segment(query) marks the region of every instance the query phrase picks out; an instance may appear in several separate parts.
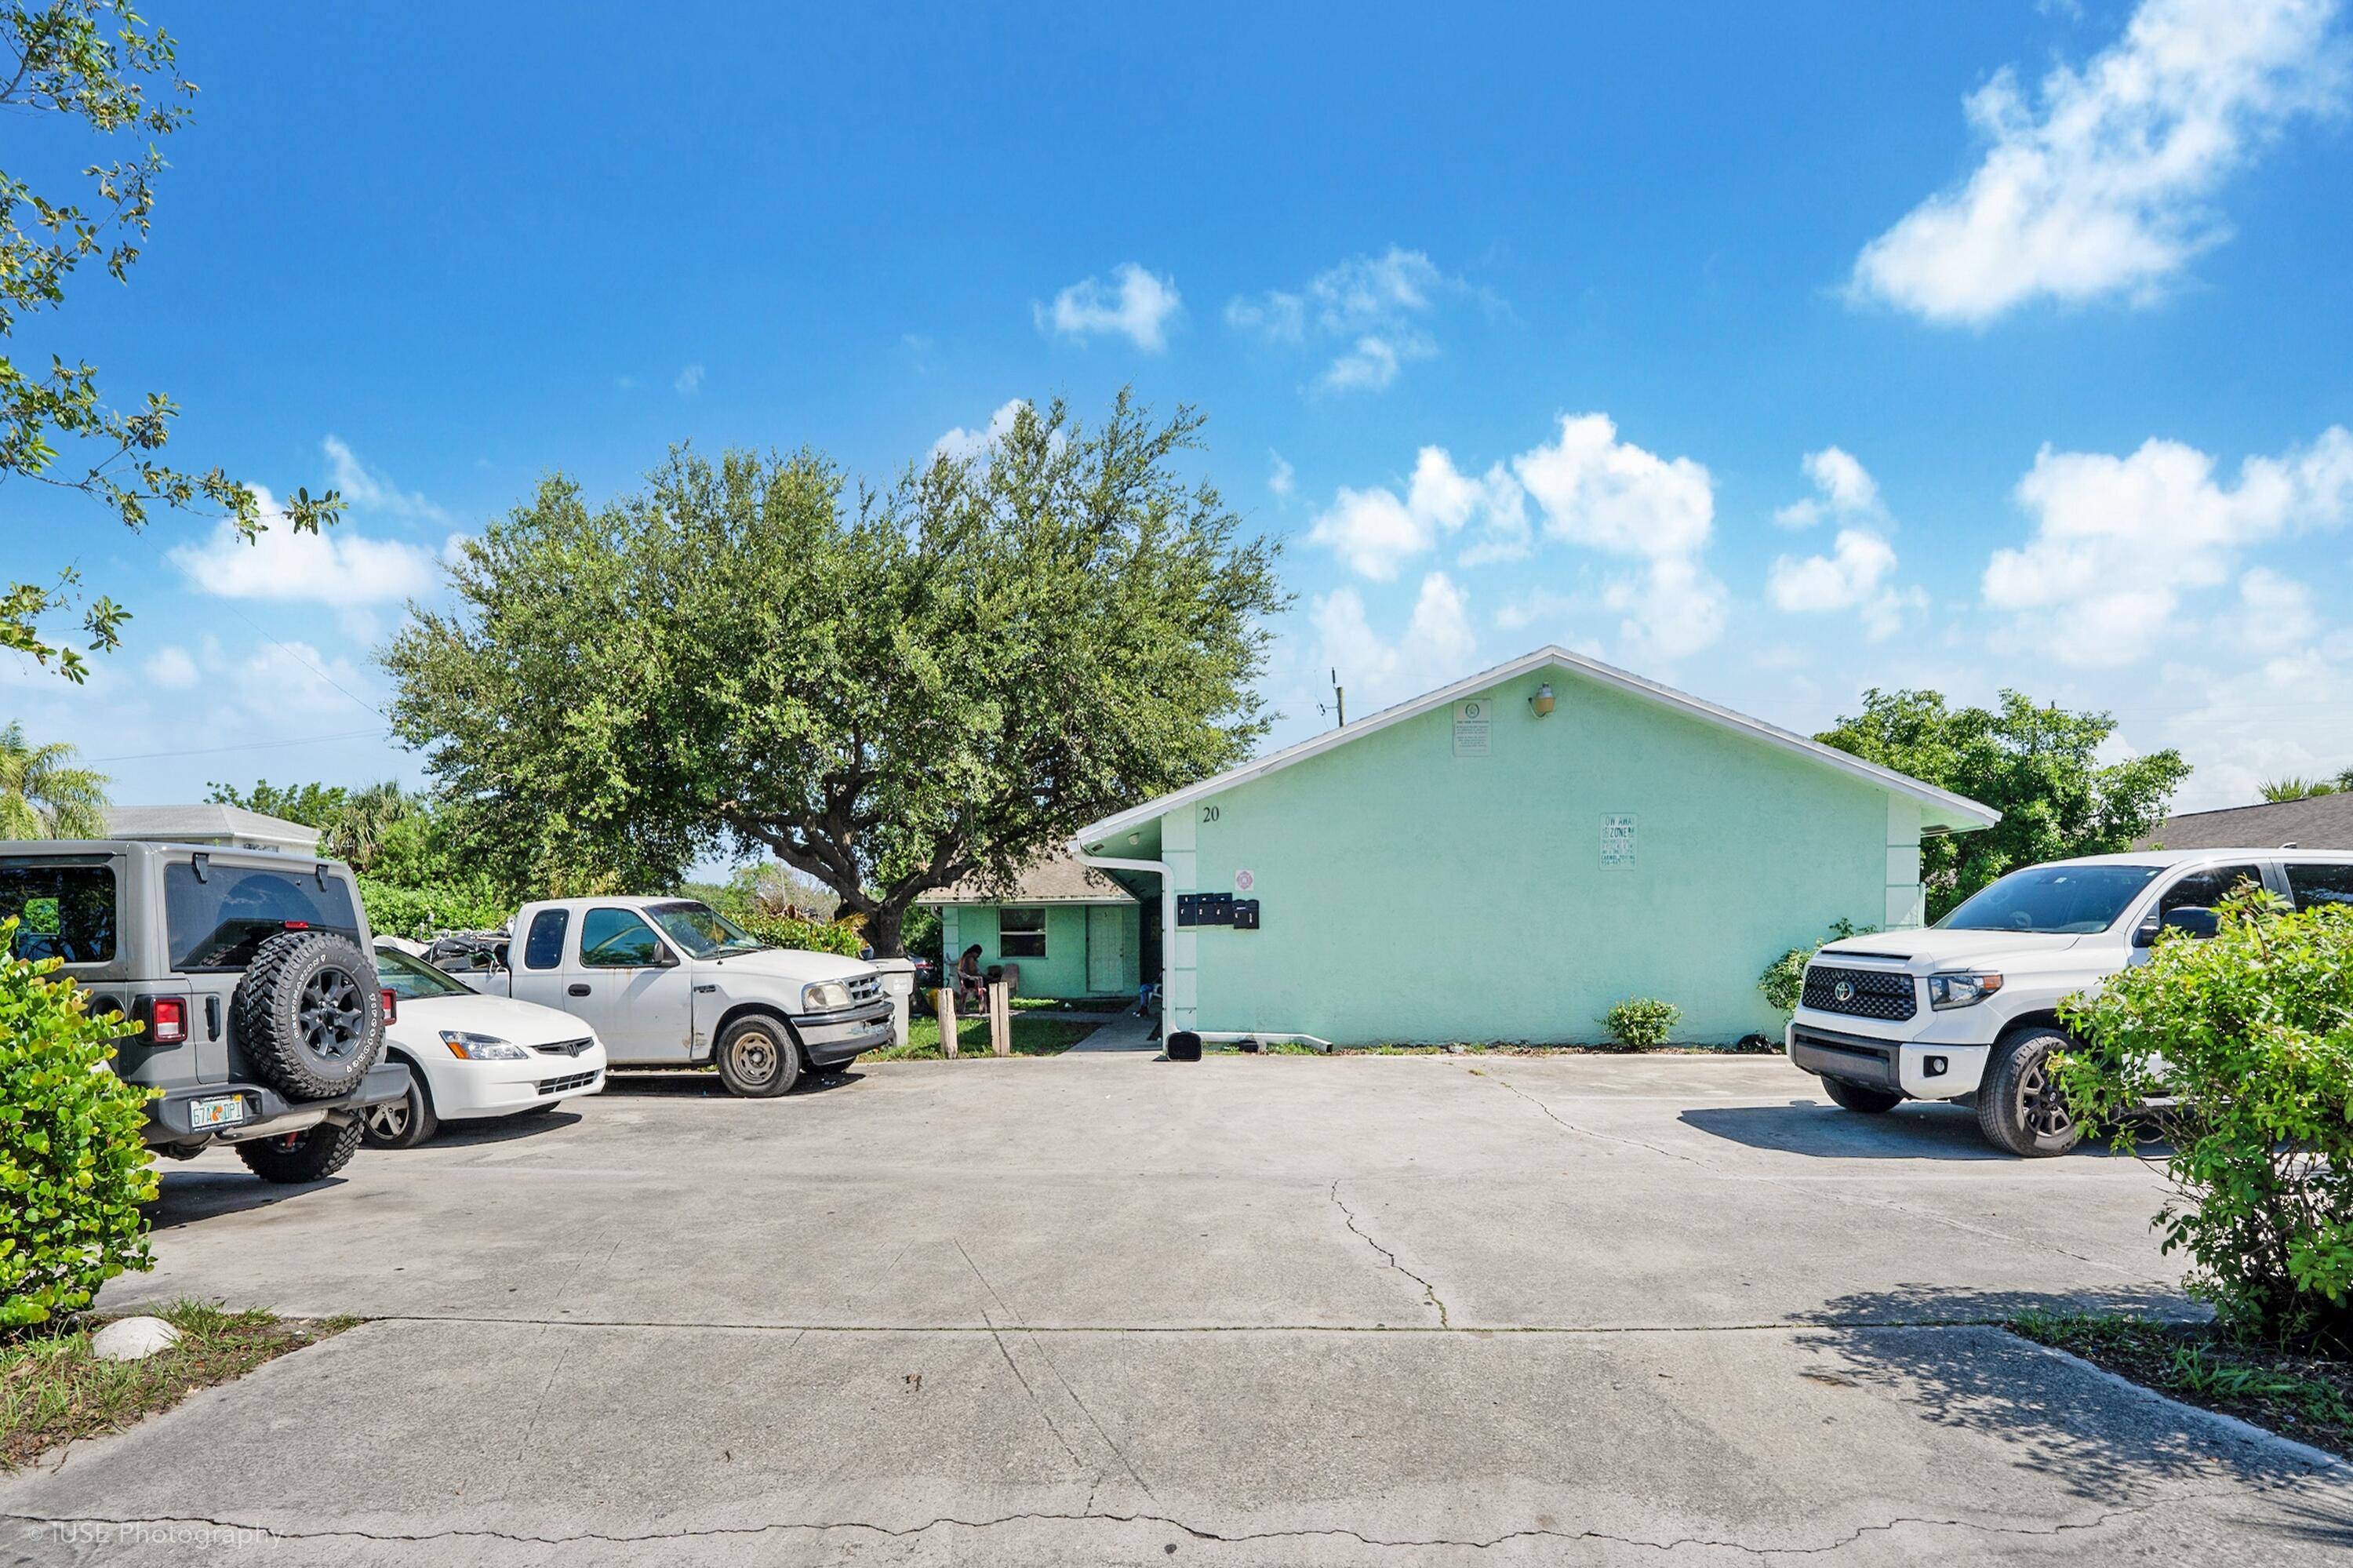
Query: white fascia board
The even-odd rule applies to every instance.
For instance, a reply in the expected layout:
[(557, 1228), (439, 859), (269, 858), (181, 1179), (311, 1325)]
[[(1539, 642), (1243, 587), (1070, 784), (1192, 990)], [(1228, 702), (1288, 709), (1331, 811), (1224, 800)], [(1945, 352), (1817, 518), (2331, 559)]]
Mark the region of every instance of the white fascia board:
[(1262, 758), (1088, 825), (1070, 843), (1076, 853), (1168, 814), (1367, 735), (1430, 712), (1540, 669), (1558, 667), (1829, 767), (1930, 807), (1951, 831), (1971, 831), (1991, 826), (2001, 818), (1999, 810), (1820, 743), (1553, 644), (1278, 751)]

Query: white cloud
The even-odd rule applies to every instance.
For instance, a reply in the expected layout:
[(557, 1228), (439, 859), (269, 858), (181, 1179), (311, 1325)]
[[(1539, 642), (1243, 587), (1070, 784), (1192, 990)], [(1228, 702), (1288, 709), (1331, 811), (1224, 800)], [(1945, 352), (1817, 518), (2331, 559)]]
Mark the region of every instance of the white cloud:
[(1931, 197), (1862, 249), (1852, 275), (1853, 295), (1883, 300), (1938, 323), (1981, 323), (2036, 297), (2075, 302), (2117, 293), (2146, 302), (2194, 256), (2227, 238), (2227, 226), (2208, 204), (2222, 182), (2298, 113), (2328, 111), (2343, 100), (2344, 50), (2330, 33), (2338, 0), (2143, 0), (2122, 37), (2080, 70), (2056, 66), (2031, 99), (2006, 68), (1965, 101), (1968, 117), (1989, 144), (1982, 162), (1962, 185)]
[(1332, 506), (1314, 520), (1309, 538), (1334, 550), (1352, 570), (1380, 581), (1394, 578), (1402, 561), (1430, 550), (1440, 538), (1456, 534), (1477, 514), (1516, 514), (1520, 506), (1518, 488), (1499, 464), (1482, 479), (1472, 479), (1457, 471), (1448, 451), (1433, 445), (1421, 449), (1404, 498), (1386, 487), (1364, 491), (1340, 488)]
[(1293, 493), (1295, 483), (1295, 472), (1293, 465), (1279, 453), (1270, 451), (1273, 465), (1268, 480), (1268, 487), (1271, 493), (1279, 497), (1287, 497)]
[(693, 395), (699, 391), (705, 376), (705, 366), (700, 364), (692, 364), (682, 368), (673, 379), (674, 390), (683, 396)]
[(259, 491), (265, 531), (248, 545), (229, 520), (220, 520), (206, 541), (174, 546), (166, 558), (200, 591), (229, 599), (303, 599), (337, 607), (401, 600), (429, 591), (436, 580), (434, 551), (397, 541), (369, 538), (357, 533), (348, 521), (314, 534), (296, 533), (266, 491)]
[(944, 433), (933, 445), (930, 455), (934, 460), (944, 457), (959, 462), (980, 457), (1009, 431), (1019, 411), (1028, 405), (1023, 398), (1012, 398), (999, 406), (993, 413), (985, 429), (976, 431), (955, 426)]
[(163, 690), (185, 690), (195, 685), (200, 676), (194, 660), (186, 650), (176, 645), (164, 645), (142, 662), (142, 671), (149, 683)]
[(1774, 562), (1768, 576), (1768, 596), (1776, 608), (1787, 613), (1823, 613), (1852, 609), (1862, 611), (1866, 634), (1873, 641), (1884, 641), (1900, 630), (1904, 609), (1926, 605), (1925, 595), (1917, 588), (1900, 591), (1886, 584), (1898, 561), (1894, 551), (1881, 535), (1862, 527), (1841, 528), (1831, 554), (1799, 557), (1782, 556)]
[(1814, 497), (1793, 503), (1776, 511), (1775, 522), (1788, 527), (1808, 527), (1828, 517), (1846, 517), (1878, 514), (1881, 509), (1876, 482), (1854, 456), (1834, 445), (1806, 455), (1800, 465), (1819, 493)]
[(1352, 710), (1361, 715), (1444, 683), (1479, 667), (1477, 642), (1465, 594), (1444, 572), (1432, 572), (1424, 577), (1406, 630), (1395, 642), (1385, 640), (1371, 628), (1360, 593), (1347, 586), (1313, 600), (1309, 619), (1316, 638), (1315, 667), (1334, 670), (1349, 694)]
[(2122, 665), (2145, 656), (2171, 630), (2184, 594), (2228, 582), (2242, 550), (2293, 530), (2339, 525), (2353, 513), (2353, 434), (2334, 426), (2309, 448), (2276, 458), (2249, 457), (2232, 488), (2216, 482), (2213, 458), (2179, 442), (2151, 440), (2128, 457), (2043, 450), (2016, 489), (2020, 503), (2036, 520), (2036, 534), (2024, 546), (1996, 551), (1984, 573), (1983, 594), (1989, 607), (2016, 614), (2018, 631), (2061, 662), (2080, 666)]
[(1035, 305), (1032, 312), (1039, 329), (1082, 340), (1100, 333), (1124, 335), (1140, 349), (1156, 353), (1166, 346), (1166, 328), (1181, 308), (1181, 298), (1172, 280), (1159, 277), (1133, 261), (1115, 267), (1111, 286), (1092, 276), (1060, 291), (1050, 305)]
[(1620, 440), (1607, 415), (1564, 417), (1559, 436), (1472, 479), (1441, 447), (1423, 447), (1405, 496), (1387, 488), (1341, 491), (1311, 528), (1311, 541), (1332, 548), (1353, 571), (1382, 581), (1394, 577), (1402, 564), (1478, 524), (1477, 536), (1459, 559), (1464, 567), (1525, 557), (1537, 543), (1528, 510), (1533, 502), (1545, 536), (1639, 565), (1639, 570), (1612, 574), (1601, 586), (1600, 603), (1618, 616), (1630, 656), (1673, 659), (1705, 648), (1720, 633), (1725, 612), (1725, 589), (1700, 563), (1713, 528), (1713, 482), (1705, 467), (1685, 457), (1668, 460)]
[(2245, 647), (2263, 654), (2284, 653), (2309, 644), (2319, 630), (2309, 587), (2266, 567), (2247, 571), (2240, 579), (2241, 606), (2236, 629)]
[(389, 477), (364, 466), (348, 444), (331, 433), (321, 443), (330, 464), (332, 485), (353, 510), (438, 523), (448, 522), (448, 513), (419, 493), (401, 492)]
[(1434, 356), (1439, 347), (1427, 324), (1443, 298), (1470, 291), (1460, 280), (1449, 278), (1422, 252), (1392, 246), (1383, 255), (1353, 257), (1315, 276), (1300, 291), (1273, 291), (1229, 301), (1224, 313), (1229, 325), (1276, 344), (1297, 344), (1313, 339), (1338, 348), (1315, 385), (1326, 392), (1378, 391), (1393, 384), (1406, 363)]

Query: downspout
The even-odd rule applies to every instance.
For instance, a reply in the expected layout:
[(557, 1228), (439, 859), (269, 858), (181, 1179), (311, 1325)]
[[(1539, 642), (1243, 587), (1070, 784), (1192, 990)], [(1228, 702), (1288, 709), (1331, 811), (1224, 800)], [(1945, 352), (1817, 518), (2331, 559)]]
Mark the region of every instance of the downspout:
[[(1170, 868), (1165, 861), (1107, 856), (1090, 853), (1075, 840), (1069, 846), (1080, 863), (1092, 867), (1157, 874), (1160, 879), (1163, 908), (1164, 981), (1165, 989), (1166, 945), (1176, 930), (1175, 898)], [(1333, 1043), (1316, 1036), (1295, 1033), (1212, 1032), (1199, 1034), (1204, 1043), (1231, 1044), (1252, 1040), (1267, 1044), (1307, 1044), (1326, 1054), (1333, 1052)], [(1164, 1020), (1166, 1006), (1164, 991)]]

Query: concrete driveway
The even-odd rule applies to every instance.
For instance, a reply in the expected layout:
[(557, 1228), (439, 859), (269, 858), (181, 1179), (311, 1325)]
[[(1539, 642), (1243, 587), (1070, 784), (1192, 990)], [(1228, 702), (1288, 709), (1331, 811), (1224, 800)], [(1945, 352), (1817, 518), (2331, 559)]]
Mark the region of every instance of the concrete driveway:
[(1869, 1119), (1836, 1111), (1778, 1058), (1219, 1058), (1195, 1065), (1081, 1054), (1048, 1060), (888, 1064), (784, 1102), (735, 1102), (687, 1077), (625, 1083), (579, 1112), (453, 1136), (406, 1155), (365, 1151), (334, 1184), (263, 1189), (226, 1159), (166, 1171), (154, 1272), (109, 1294), (110, 1306), (187, 1293), (374, 1320), (0, 1489), (20, 1561), (341, 1563), (1206, 1563), (2099, 1561), (2339, 1562), (2353, 1541), (2353, 1480), (2310, 1452), (2146, 1393), (1983, 1325), (2026, 1304), (2181, 1307), (2147, 1224), (2162, 1190), (2140, 1165), (2095, 1155), (2023, 1164), (1993, 1156), (1964, 1114), (1936, 1107)]

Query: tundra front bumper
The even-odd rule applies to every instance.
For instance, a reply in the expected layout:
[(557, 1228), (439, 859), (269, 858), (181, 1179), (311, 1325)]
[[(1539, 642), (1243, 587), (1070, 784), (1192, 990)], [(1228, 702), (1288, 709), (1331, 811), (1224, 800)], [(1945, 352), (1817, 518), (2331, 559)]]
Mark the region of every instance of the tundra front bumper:
[(1793, 1065), (1810, 1073), (1919, 1099), (1959, 1099), (1974, 1092), (1981, 1081), (1989, 1048), (1982, 1044), (1958, 1044), (1931, 1041), (1893, 1041), (1824, 1028), (1810, 1022), (1793, 1022), (1787, 1030), (1787, 1053)]

